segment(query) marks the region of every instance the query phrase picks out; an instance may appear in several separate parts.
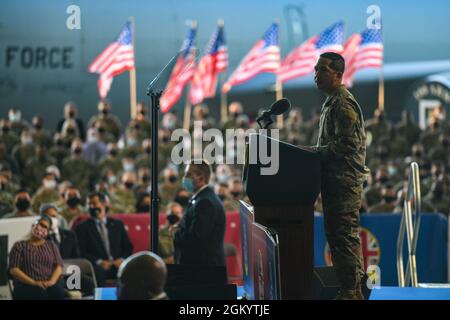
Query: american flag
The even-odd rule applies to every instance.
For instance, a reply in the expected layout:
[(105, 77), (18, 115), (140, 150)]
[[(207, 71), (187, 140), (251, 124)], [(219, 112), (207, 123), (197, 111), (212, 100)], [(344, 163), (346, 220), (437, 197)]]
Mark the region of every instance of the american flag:
[[(344, 74), (343, 82), (347, 87), (351, 87), (353, 83), (353, 75), (358, 71), (362, 69), (371, 67), (376, 68), (381, 68), (383, 65), (383, 55), (384, 49), (382, 39), (381, 29), (367, 29), (360, 34), (358, 34), (353, 36), (353, 47), (357, 43), (357, 47), (353, 49), (349, 49), (346, 59), (346, 70)], [(347, 41), (350, 42), (351, 38)]]
[(344, 36), (344, 23), (340, 21), (327, 28), (320, 34), (312, 37), (290, 52), (286, 58), (282, 62), (277, 74), (279, 81), (284, 82), (296, 78), (308, 75), (314, 71), (314, 67), (320, 54), (324, 52), (332, 52), (341, 53), (343, 49), (342, 45)]
[(191, 82), (190, 99), (191, 104), (197, 104), (202, 102), (204, 98), (214, 97), (216, 92), (218, 74), (226, 70), (228, 66), (228, 53), (225, 41), (223, 25), (219, 25), (218, 29), (213, 34), (209, 40), (205, 55), (201, 59)]
[(276, 72), (280, 65), (280, 51), (278, 38), (279, 28), (278, 23), (273, 23), (265, 33), (262, 39), (255, 43), (255, 44), (241, 62), (237, 69), (233, 72), (222, 88), (222, 92), (228, 92), (232, 86), (244, 83), (262, 72)]
[(161, 111), (166, 112), (170, 110), (177, 102), (182, 95), (185, 85), (192, 79), (195, 68), (195, 59), (196, 49), (194, 43), (197, 31), (196, 26), (192, 26), (187, 37), (184, 41), (180, 51), (181, 53), (176, 62), (160, 101)]
[(128, 21), (115, 41), (110, 44), (101, 54), (97, 56), (89, 66), (88, 71), (92, 73), (96, 73), (100, 74), (98, 85), (99, 94), (102, 99), (106, 98), (111, 86), (113, 79), (113, 77), (125, 71), (134, 69), (135, 65), (134, 60), (134, 51), (132, 37), (132, 31), (131, 22)]

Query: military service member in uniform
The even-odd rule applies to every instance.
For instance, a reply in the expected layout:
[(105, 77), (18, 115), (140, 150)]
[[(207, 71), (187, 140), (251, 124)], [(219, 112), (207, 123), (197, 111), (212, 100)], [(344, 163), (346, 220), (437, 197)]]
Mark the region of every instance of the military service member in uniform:
[(364, 274), (362, 266), (361, 243), (359, 236), (359, 211), (362, 200), (363, 183), (370, 170), (365, 166), (366, 149), (364, 123), (361, 109), (352, 94), (341, 84), (345, 66), (343, 57), (335, 53), (328, 52), (321, 55), (315, 67), (315, 81), (318, 88), (326, 94), (327, 98), (322, 108), (319, 127), (319, 135), (317, 144), (315, 148), (321, 157), (322, 167), (321, 193), (323, 204), (325, 229), (327, 238), (331, 251), (333, 265), (341, 287), (338, 299), (363, 299), (361, 288), (361, 280)]

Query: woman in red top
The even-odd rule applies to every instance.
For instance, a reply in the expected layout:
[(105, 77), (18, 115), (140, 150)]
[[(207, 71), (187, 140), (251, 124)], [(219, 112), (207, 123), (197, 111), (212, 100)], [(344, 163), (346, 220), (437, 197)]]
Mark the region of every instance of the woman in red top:
[(52, 223), (50, 218), (43, 216), (33, 223), (29, 237), (25, 240), (16, 242), (13, 246), (9, 255), (9, 271), (14, 280), (14, 286), (13, 299), (63, 299), (67, 297), (64, 287), (60, 280), (63, 265), (63, 261), (56, 245), (51, 241), (46, 240), (50, 228)]

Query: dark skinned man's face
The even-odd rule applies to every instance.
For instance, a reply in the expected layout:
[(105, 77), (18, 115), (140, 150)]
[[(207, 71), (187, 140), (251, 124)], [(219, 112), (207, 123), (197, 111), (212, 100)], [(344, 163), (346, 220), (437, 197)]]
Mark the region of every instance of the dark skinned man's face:
[(328, 94), (332, 92), (341, 84), (342, 74), (333, 70), (330, 66), (333, 60), (320, 57), (315, 67), (315, 74), (314, 78), (317, 88), (322, 91)]

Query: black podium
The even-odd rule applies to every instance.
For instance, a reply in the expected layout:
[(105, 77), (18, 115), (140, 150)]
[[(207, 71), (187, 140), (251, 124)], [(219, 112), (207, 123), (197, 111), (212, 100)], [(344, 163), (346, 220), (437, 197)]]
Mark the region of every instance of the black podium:
[[(311, 287), (313, 276), (313, 260), (314, 246), (313, 242), (314, 204), (320, 190), (320, 159), (318, 154), (305, 148), (301, 148), (258, 134), (250, 134), (246, 150), (246, 161), (243, 174), (244, 185), (248, 196), (254, 208), (255, 221), (265, 226), (273, 229), (278, 233), (281, 288), (282, 299), (311, 299)], [(266, 148), (272, 161), (278, 161), (278, 170), (273, 173), (275, 165), (271, 162), (272, 170), (267, 170), (268, 165), (261, 148)]]

